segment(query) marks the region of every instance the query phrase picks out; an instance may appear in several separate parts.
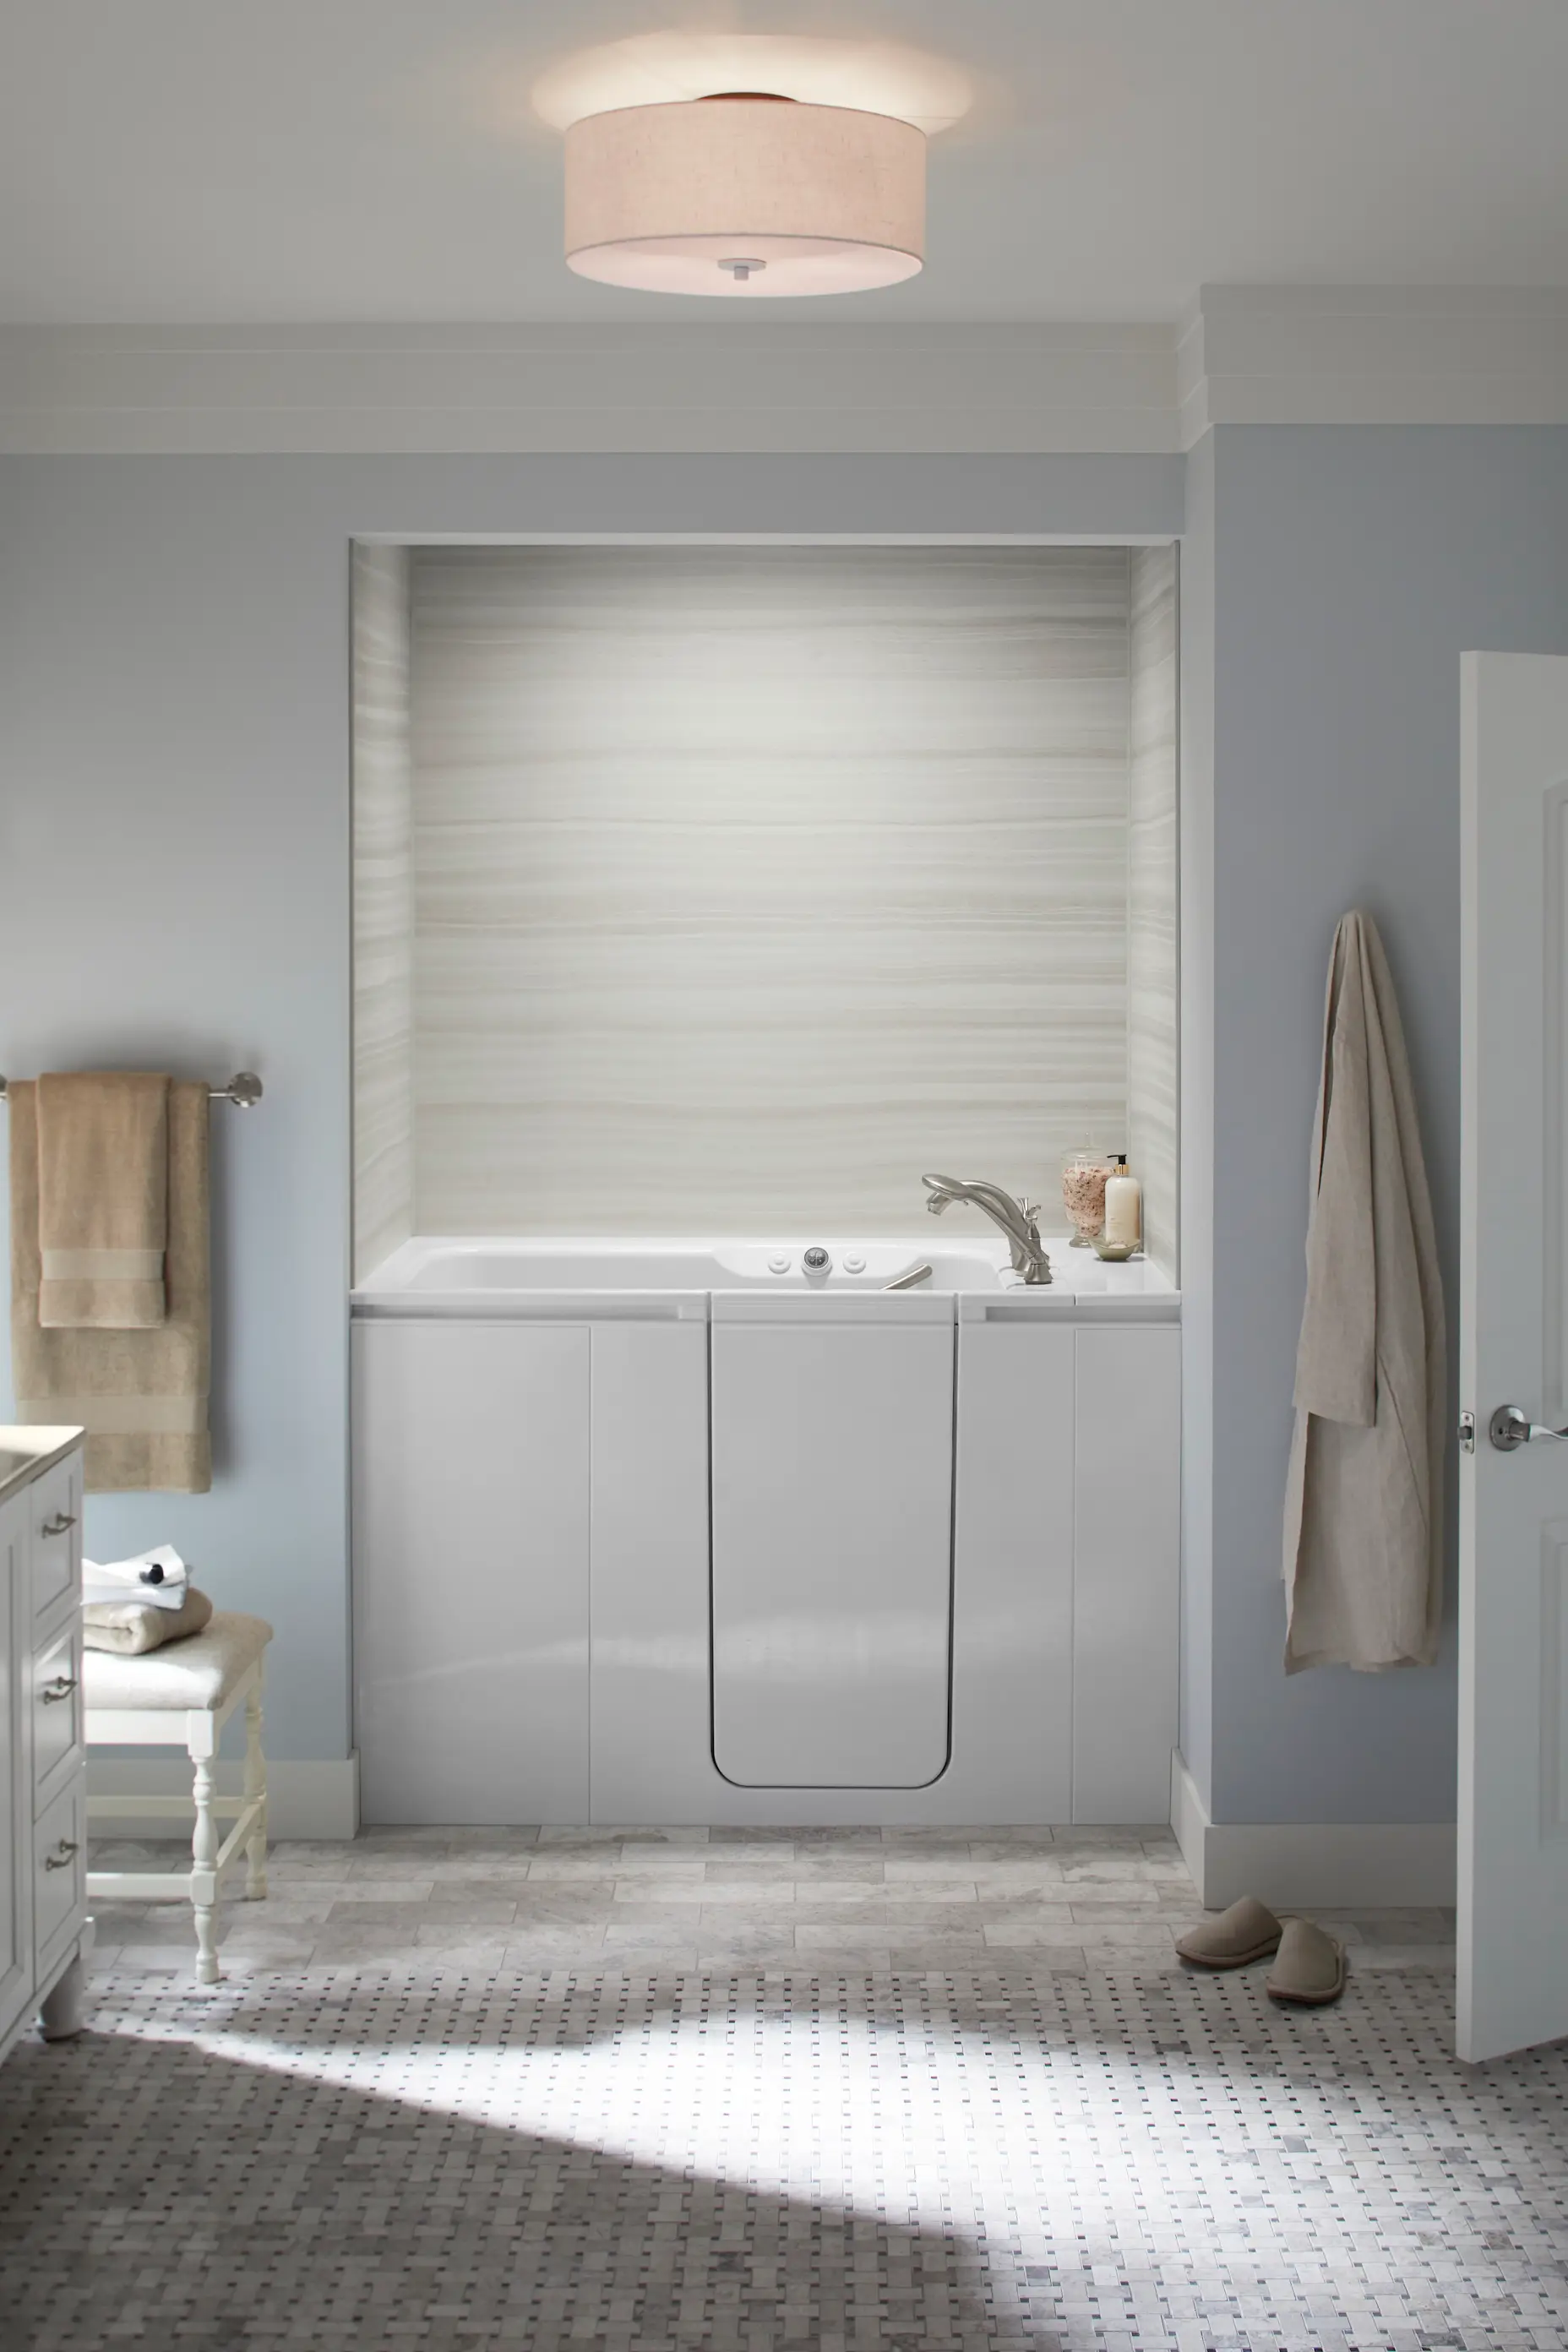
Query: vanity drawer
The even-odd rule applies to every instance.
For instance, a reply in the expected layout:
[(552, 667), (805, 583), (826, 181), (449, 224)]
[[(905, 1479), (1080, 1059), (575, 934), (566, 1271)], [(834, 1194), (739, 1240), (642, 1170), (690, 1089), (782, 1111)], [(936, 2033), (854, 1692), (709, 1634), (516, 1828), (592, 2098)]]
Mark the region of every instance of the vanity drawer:
[(35, 1832), (34, 1937), (36, 1970), (40, 1976), (58, 1955), (59, 1945), (84, 1910), (86, 1891), (86, 1776), (78, 1774), (37, 1822)]
[(36, 1817), (53, 1801), (61, 1784), (79, 1769), (84, 1759), (80, 1627), (74, 1617), (65, 1629), (36, 1654), (33, 1664), (33, 1803)]
[(44, 1615), (66, 1593), (80, 1588), (82, 1465), (79, 1452), (35, 1481), (26, 1491), (31, 1513), (30, 1537), (34, 1617)]

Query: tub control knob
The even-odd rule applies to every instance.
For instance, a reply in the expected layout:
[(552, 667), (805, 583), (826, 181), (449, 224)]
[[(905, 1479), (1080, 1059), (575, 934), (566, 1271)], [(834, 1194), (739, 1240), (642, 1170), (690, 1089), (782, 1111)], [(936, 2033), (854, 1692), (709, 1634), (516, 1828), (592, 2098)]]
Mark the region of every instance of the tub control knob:
[(776, 1276), (785, 1274), (789, 1271), (791, 1262), (787, 1255), (774, 1255), (768, 1259), (769, 1271)]
[(858, 1255), (846, 1255), (843, 1265), (846, 1272), (852, 1275), (858, 1275), (865, 1272), (866, 1263), (864, 1256)]
[(806, 1273), (825, 1273), (830, 1269), (831, 1262), (828, 1252), (820, 1245), (814, 1245), (804, 1252), (802, 1263)]

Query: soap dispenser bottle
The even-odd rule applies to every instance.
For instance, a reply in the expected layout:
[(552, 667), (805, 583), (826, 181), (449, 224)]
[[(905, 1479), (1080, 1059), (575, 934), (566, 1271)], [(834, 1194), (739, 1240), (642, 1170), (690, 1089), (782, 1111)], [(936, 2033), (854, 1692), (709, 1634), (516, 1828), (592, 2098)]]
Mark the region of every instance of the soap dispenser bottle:
[(1129, 1255), (1140, 1246), (1142, 1236), (1142, 1188), (1139, 1180), (1129, 1172), (1125, 1152), (1111, 1155), (1116, 1171), (1106, 1183), (1103, 1230), (1103, 1238), (1108, 1253), (1113, 1251), (1119, 1255)]

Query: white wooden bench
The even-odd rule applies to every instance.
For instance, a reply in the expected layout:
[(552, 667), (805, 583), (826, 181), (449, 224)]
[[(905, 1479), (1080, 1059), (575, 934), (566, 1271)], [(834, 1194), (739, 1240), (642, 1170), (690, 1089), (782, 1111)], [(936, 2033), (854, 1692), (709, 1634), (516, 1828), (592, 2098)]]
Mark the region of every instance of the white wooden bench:
[[(226, 1874), (244, 1847), (247, 1864), (246, 1895), (254, 1900), (266, 1895), (267, 1795), (262, 1729), (265, 1655), (273, 1630), (266, 1621), (242, 1613), (217, 1612), (201, 1633), (133, 1657), (89, 1648), (83, 1657), (86, 1743), (92, 1746), (184, 1747), (193, 1764), (193, 1796), (88, 1796), (89, 1826), (119, 1820), (185, 1816), (195, 1810), (191, 1869), (178, 1872), (88, 1870), (89, 1899), (187, 1900), (193, 1905), (197, 1948), (196, 1977), (202, 1984), (218, 1981), (215, 1913)], [(242, 1793), (231, 1798), (216, 1794), (214, 1767), (223, 1727), (242, 1701), (246, 1710), (247, 1742)], [(220, 1845), (217, 1821), (233, 1817), (233, 1826)]]

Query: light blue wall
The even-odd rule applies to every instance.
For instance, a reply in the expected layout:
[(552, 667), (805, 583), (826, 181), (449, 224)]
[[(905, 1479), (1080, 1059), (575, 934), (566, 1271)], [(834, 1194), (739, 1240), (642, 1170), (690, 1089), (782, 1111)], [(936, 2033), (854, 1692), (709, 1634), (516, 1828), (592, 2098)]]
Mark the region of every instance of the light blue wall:
[[(1457, 1716), (1452, 1630), (1437, 1668), (1375, 1677), (1327, 1669), (1284, 1679), (1280, 1522), (1308, 1199), (1307, 1159), (1320, 1054), (1323, 977), (1334, 920), (1351, 904), (1370, 906), (1384, 929), (1410, 1040), (1453, 1318), (1458, 1259), (1459, 654), (1468, 648), (1568, 652), (1568, 430), (1520, 428), (1224, 426), (1212, 435), (1214, 858), (1214, 1433), (1212, 1612), (1212, 1812), (1217, 1821), (1421, 1821), (1453, 1817)], [(1206, 1694), (1189, 1679), (1193, 1734), (1202, 1751)]]
[(253, 1115), (215, 1110), (217, 1476), (208, 1497), (103, 1497), (89, 1504), (88, 1549), (110, 1558), (163, 1535), (177, 1542), (219, 1601), (264, 1612), (277, 1627), (269, 1694), (270, 1748), (279, 1758), (341, 1757), (349, 1744), (345, 1391), (348, 1198), (348, 542), (354, 534), (698, 531), (1171, 535), (1182, 528), (1182, 461), (1155, 457), (237, 459), (65, 457), (0, 460), (0, 1071), (122, 1061), (219, 1076), (244, 1066), (264, 1073), (268, 1099)]
[[(1162, 458), (250, 459), (56, 457), (0, 460), (0, 1067), (19, 1073), (90, 1059), (163, 1060), (201, 1075), (259, 1066), (268, 1099), (252, 1117), (216, 1113), (220, 1477), (210, 1497), (95, 1500), (89, 1546), (110, 1553), (168, 1532), (221, 1599), (268, 1612), (277, 1623), (271, 1742), (279, 1757), (340, 1756), (348, 1743), (343, 1311), (347, 1249), (348, 542), (353, 534), (744, 530), (1163, 535), (1182, 528), (1183, 466)], [(1333, 919), (1359, 898), (1384, 920), (1411, 1036), (1451, 1278), (1457, 1201), (1458, 653), (1471, 646), (1568, 651), (1568, 433), (1521, 429), (1222, 427), (1194, 453), (1184, 575), (1186, 737), (1184, 1077), (1198, 1101), (1212, 1051), (1215, 1118), (1184, 1137), (1190, 1465), (1184, 1746), (1217, 1820), (1440, 1819), (1452, 1811), (1455, 1703), (1451, 1650), (1437, 1671), (1365, 1680), (1327, 1671), (1284, 1681), (1278, 1554), (1323, 969)], [(1210, 1578), (1202, 1199), (1208, 1154), (1215, 1161), (1213, 1549)], [(1213, 860), (1203, 734), (1213, 723)]]

